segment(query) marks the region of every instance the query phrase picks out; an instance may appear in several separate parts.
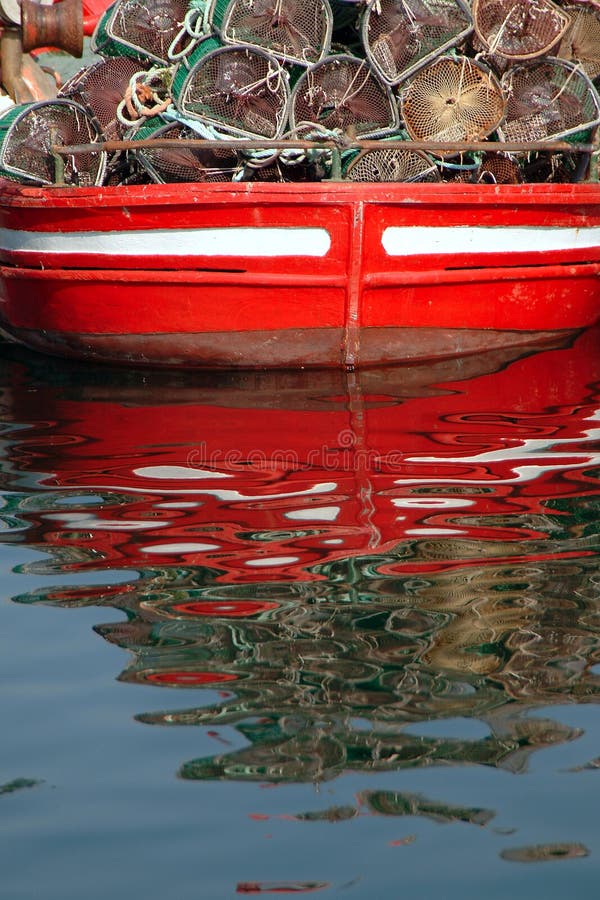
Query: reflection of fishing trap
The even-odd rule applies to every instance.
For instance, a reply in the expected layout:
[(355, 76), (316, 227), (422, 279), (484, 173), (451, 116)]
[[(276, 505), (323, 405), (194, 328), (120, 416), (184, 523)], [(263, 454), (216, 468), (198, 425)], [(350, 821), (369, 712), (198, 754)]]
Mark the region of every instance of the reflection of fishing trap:
[(147, 59), (164, 64), (169, 63), (169, 48), (180, 33), (189, 4), (187, 0), (117, 0), (99, 20), (92, 39), (92, 49), (103, 56), (116, 56), (125, 55), (140, 59)]
[(439, 171), (433, 161), (424, 153), (416, 151), (394, 147), (384, 148), (382, 145), (382, 149), (362, 151), (350, 162), (345, 171), (344, 176), (348, 180), (358, 182), (407, 182), (440, 181)]
[(123, 56), (101, 60), (87, 68), (82, 69), (66, 82), (59, 93), (59, 97), (68, 98), (82, 105), (95, 119), (104, 138), (110, 140), (120, 138), (124, 130), (117, 117), (117, 109), (124, 97), (131, 78), (140, 70), (140, 63), (133, 59)]
[(184, 182), (229, 182), (239, 167), (237, 154), (230, 150), (209, 149), (190, 145), (186, 140), (190, 138), (197, 138), (196, 134), (186, 126), (178, 122), (166, 124), (158, 118), (135, 130), (130, 137), (134, 140), (155, 139), (165, 138), (179, 140), (182, 146), (163, 148), (145, 147), (133, 152), (137, 160), (154, 182), (161, 183)]
[(327, 0), (231, 0), (224, 14), (220, 30), (223, 41), (237, 44), (241, 43), (253, 45), (267, 49), (277, 57), (287, 62), (309, 65), (323, 58), (329, 52), (333, 21), (332, 11)]
[[(10, 178), (46, 185), (55, 183), (57, 162), (52, 152), (53, 145), (60, 146), (91, 143), (99, 140), (100, 135), (96, 124), (84, 108), (68, 100), (60, 99), (12, 107), (0, 119), (0, 173)], [(104, 153), (88, 153), (75, 156), (60, 157), (64, 162), (64, 184), (85, 186), (101, 184), (105, 168)]]
[(399, 127), (398, 110), (390, 91), (372, 72), (366, 61), (347, 55), (329, 57), (307, 70), (298, 81), (292, 93), (290, 122), (293, 129), (301, 123), (312, 123), (328, 130), (339, 130), (361, 137), (377, 137), (393, 133)]
[(176, 91), (176, 104), (181, 113), (187, 117), (200, 120), (222, 131), (241, 136), (275, 138), (282, 133), (287, 123), (289, 100), (289, 86), (287, 74), (277, 60), (266, 52), (257, 48), (243, 47), (221, 47), (202, 56), (189, 71), (180, 89)]
[(446, 56), (435, 60), (416, 74), (404, 91), (401, 100), (403, 120), (410, 137), (416, 140), (443, 142), (480, 140), (496, 129), (503, 116), (505, 103), (499, 84), (493, 75), (466, 57), (454, 58)]
[(564, 60), (547, 57), (541, 60), (533, 60), (511, 68), (502, 78), (502, 85), (507, 98), (506, 118), (498, 132), (502, 140), (522, 142), (560, 138), (582, 132), (600, 123), (600, 99), (590, 80), (578, 66)]
[(469, 8), (463, 0), (371, 0), (362, 22), (362, 37), (368, 59), (381, 77), (389, 84), (397, 84), (446, 50), (462, 41), (472, 31), (472, 22)]
[(524, 59), (536, 57), (548, 53), (553, 46), (564, 34), (570, 23), (570, 17), (550, 0), (474, 0), (473, 7), (474, 26), (477, 34), (487, 49), (491, 52), (510, 59)]
[(600, 12), (596, 9), (586, 7), (578, 8), (569, 7), (568, 11), (571, 18), (571, 23), (560, 44), (556, 53), (558, 57), (579, 62), (588, 76), (593, 79), (600, 75)]

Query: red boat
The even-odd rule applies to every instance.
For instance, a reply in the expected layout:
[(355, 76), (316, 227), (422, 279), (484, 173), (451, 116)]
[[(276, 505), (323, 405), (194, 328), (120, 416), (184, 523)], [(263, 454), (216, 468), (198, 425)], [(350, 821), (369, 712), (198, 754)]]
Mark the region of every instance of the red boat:
[(3, 180), (0, 184), (0, 323), (7, 333), (31, 347), (55, 354), (119, 362), (177, 366), (355, 366), (456, 354), (547, 339), (597, 322), (600, 314), (600, 187), (595, 183), (498, 185), (438, 184), (274, 183), (147, 185), (119, 187), (27, 187)]
[[(600, 188), (593, 181), (595, 162), (588, 181), (572, 183), (474, 184), (455, 182), (358, 183), (341, 179), (341, 165), (329, 181), (293, 183), (264, 182), (149, 184), (118, 186), (27, 186), (0, 178), (0, 327), (24, 344), (53, 354), (115, 362), (169, 366), (232, 367), (359, 366), (457, 355), (547, 341), (597, 322), (600, 314)], [(28, 22), (23, 24), (24, 47), (58, 41), (79, 51), (81, 26), (64, 38), (72, 14), (64, 2), (56, 4), (52, 26), (32, 15), (30, 0), (23, 0)], [(569, 157), (595, 161), (597, 146), (561, 144)], [(517, 149), (515, 144), (488, 141), (469, 147), (483, 151)], [(89, 0), (85, 15), (94, 22), (106, 2)], [(557, 146), (542, 142), (536, 149), (545, 152)], [(78, 149), (63, 147), (57, 151), (64, 155)]]

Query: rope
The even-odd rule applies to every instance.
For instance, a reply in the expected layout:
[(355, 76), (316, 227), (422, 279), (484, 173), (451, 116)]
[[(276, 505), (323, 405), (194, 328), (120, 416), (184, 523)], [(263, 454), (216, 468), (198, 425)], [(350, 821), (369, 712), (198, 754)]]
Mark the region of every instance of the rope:
[[(210, 12), (211, 6), (210, 0), (193, 0), (185, 15), (182, 27), (173, 40), (167, 51), (168, 58), (174, 62), (182, 60), (195, 48), (200, 40), (211, 34), (212, 28)], [(181, 42), (183, 44), (179, 50), (177, 49)], [(183, 43), (187, 37), (187, 43)]]

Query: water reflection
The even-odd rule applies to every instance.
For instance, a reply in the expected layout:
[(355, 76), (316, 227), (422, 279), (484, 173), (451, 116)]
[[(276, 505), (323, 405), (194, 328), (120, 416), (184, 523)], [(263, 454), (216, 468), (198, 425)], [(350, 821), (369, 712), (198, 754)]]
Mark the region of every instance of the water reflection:
[[(578, 738), (582, 732), (534, 712), (554, 704), (597, 702), (600, 657), (598, 600), (599, 334), (593, 330), (534, 353), (530, 347), (368, 372), (172, 374), (73, 367), (7, 349), (0, 371), (4, 422), (2, 539), (40, 551), (40, 558), (20, 566), (26, 575), (71, 577), (63, 587), (53, 584), (14, 597), (18, 603), (108, 607), (120, 612), (115, 621), (95, 626), (98, 636), (127, 650), (119, 680), (164, 687), (164, 710), (145, 710), (142, 692), (137, 720), (150, 725), (200, 727), (214, 740), (215, 754), (181, 762), (182, 779), (228, 779), (267, 782), (326, 782), (346, 771), (379, 773), (426, 766), (478, 764), (523, 773), (533, 752)], [(359, 815), (421, 816), (486, 826), (494, 810), (449, 805), (418, 794), (364, 790), (354, 805), (295, 815), (300, 821), (343, 821)], [(184, 690), (202, 686), (220, 693), (216, 703), (188, 708)], [(505, 859), (542, 858), (545, 849), (524, 848)], [(239, 739), (234, 747), (219, 729), (232, 727)], [(104, 584), (90, 584), (89, 573), (105, 573)], [(563, 844), (562, 856), (582, 855)]]

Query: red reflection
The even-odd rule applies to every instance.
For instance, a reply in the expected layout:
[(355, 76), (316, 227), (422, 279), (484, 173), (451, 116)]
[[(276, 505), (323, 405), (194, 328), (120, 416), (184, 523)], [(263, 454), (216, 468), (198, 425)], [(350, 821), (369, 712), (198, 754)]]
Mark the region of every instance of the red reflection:
[[(446, 543), (447, 555), (425, 563), (433, 572), (471, 559), (459, 544), (465, 540), (509, 544), (507, 555), (494, 551), (494, 558), (517, 560), (530, 553), (525, 543), (546, 538), (544, 517), (550, 501), (597, 492), (596, 477), (600, 366), (597, 329), (556, 339), (556, 346), (537, 352), (527, 345), (464, 357), (353, 373), (258, 373), (132, 376), (78, 373), (68, 381), (61, 362), (53, 384), (52, 363), (46, 361), (32, 392), (32, 373), (17, 367), (5, 397), (5, 420), (29, 425), (15, 432), (8, 450), (8, 465), (23, 474), (39, 473), (39, 491), (101, 496), (97, 501), (70, 502), (29, 514), (28, 543), (62, 554), (61, 572), (124, 568), (140, 571), (177, 567), (203, 567), (216, 585), (322, 581), (321, 565), (431, 540)], [(171, 599), (180, 615), (231, 617), (260, 615), (275, 608), (270, 601), (196, 603), (185, 597)], [(389, 565), (416, 572), (409, 553)]]
[(173, 612), (196, 616), (240, 617), (246, 617), (278, 609), (281, 604), (265, 601), (248, 601), (232, 600), (224, 602), (212, 602), (208, 601), (176, 604), (171, 607)]
[(191, 686), (225, 682), (237, 680), (238, 676), (234, 674), (227, 673), (207, 672), (157, 672), (146, 674), (144, 680), (154, 684), (163, 684), (181, 686)]

